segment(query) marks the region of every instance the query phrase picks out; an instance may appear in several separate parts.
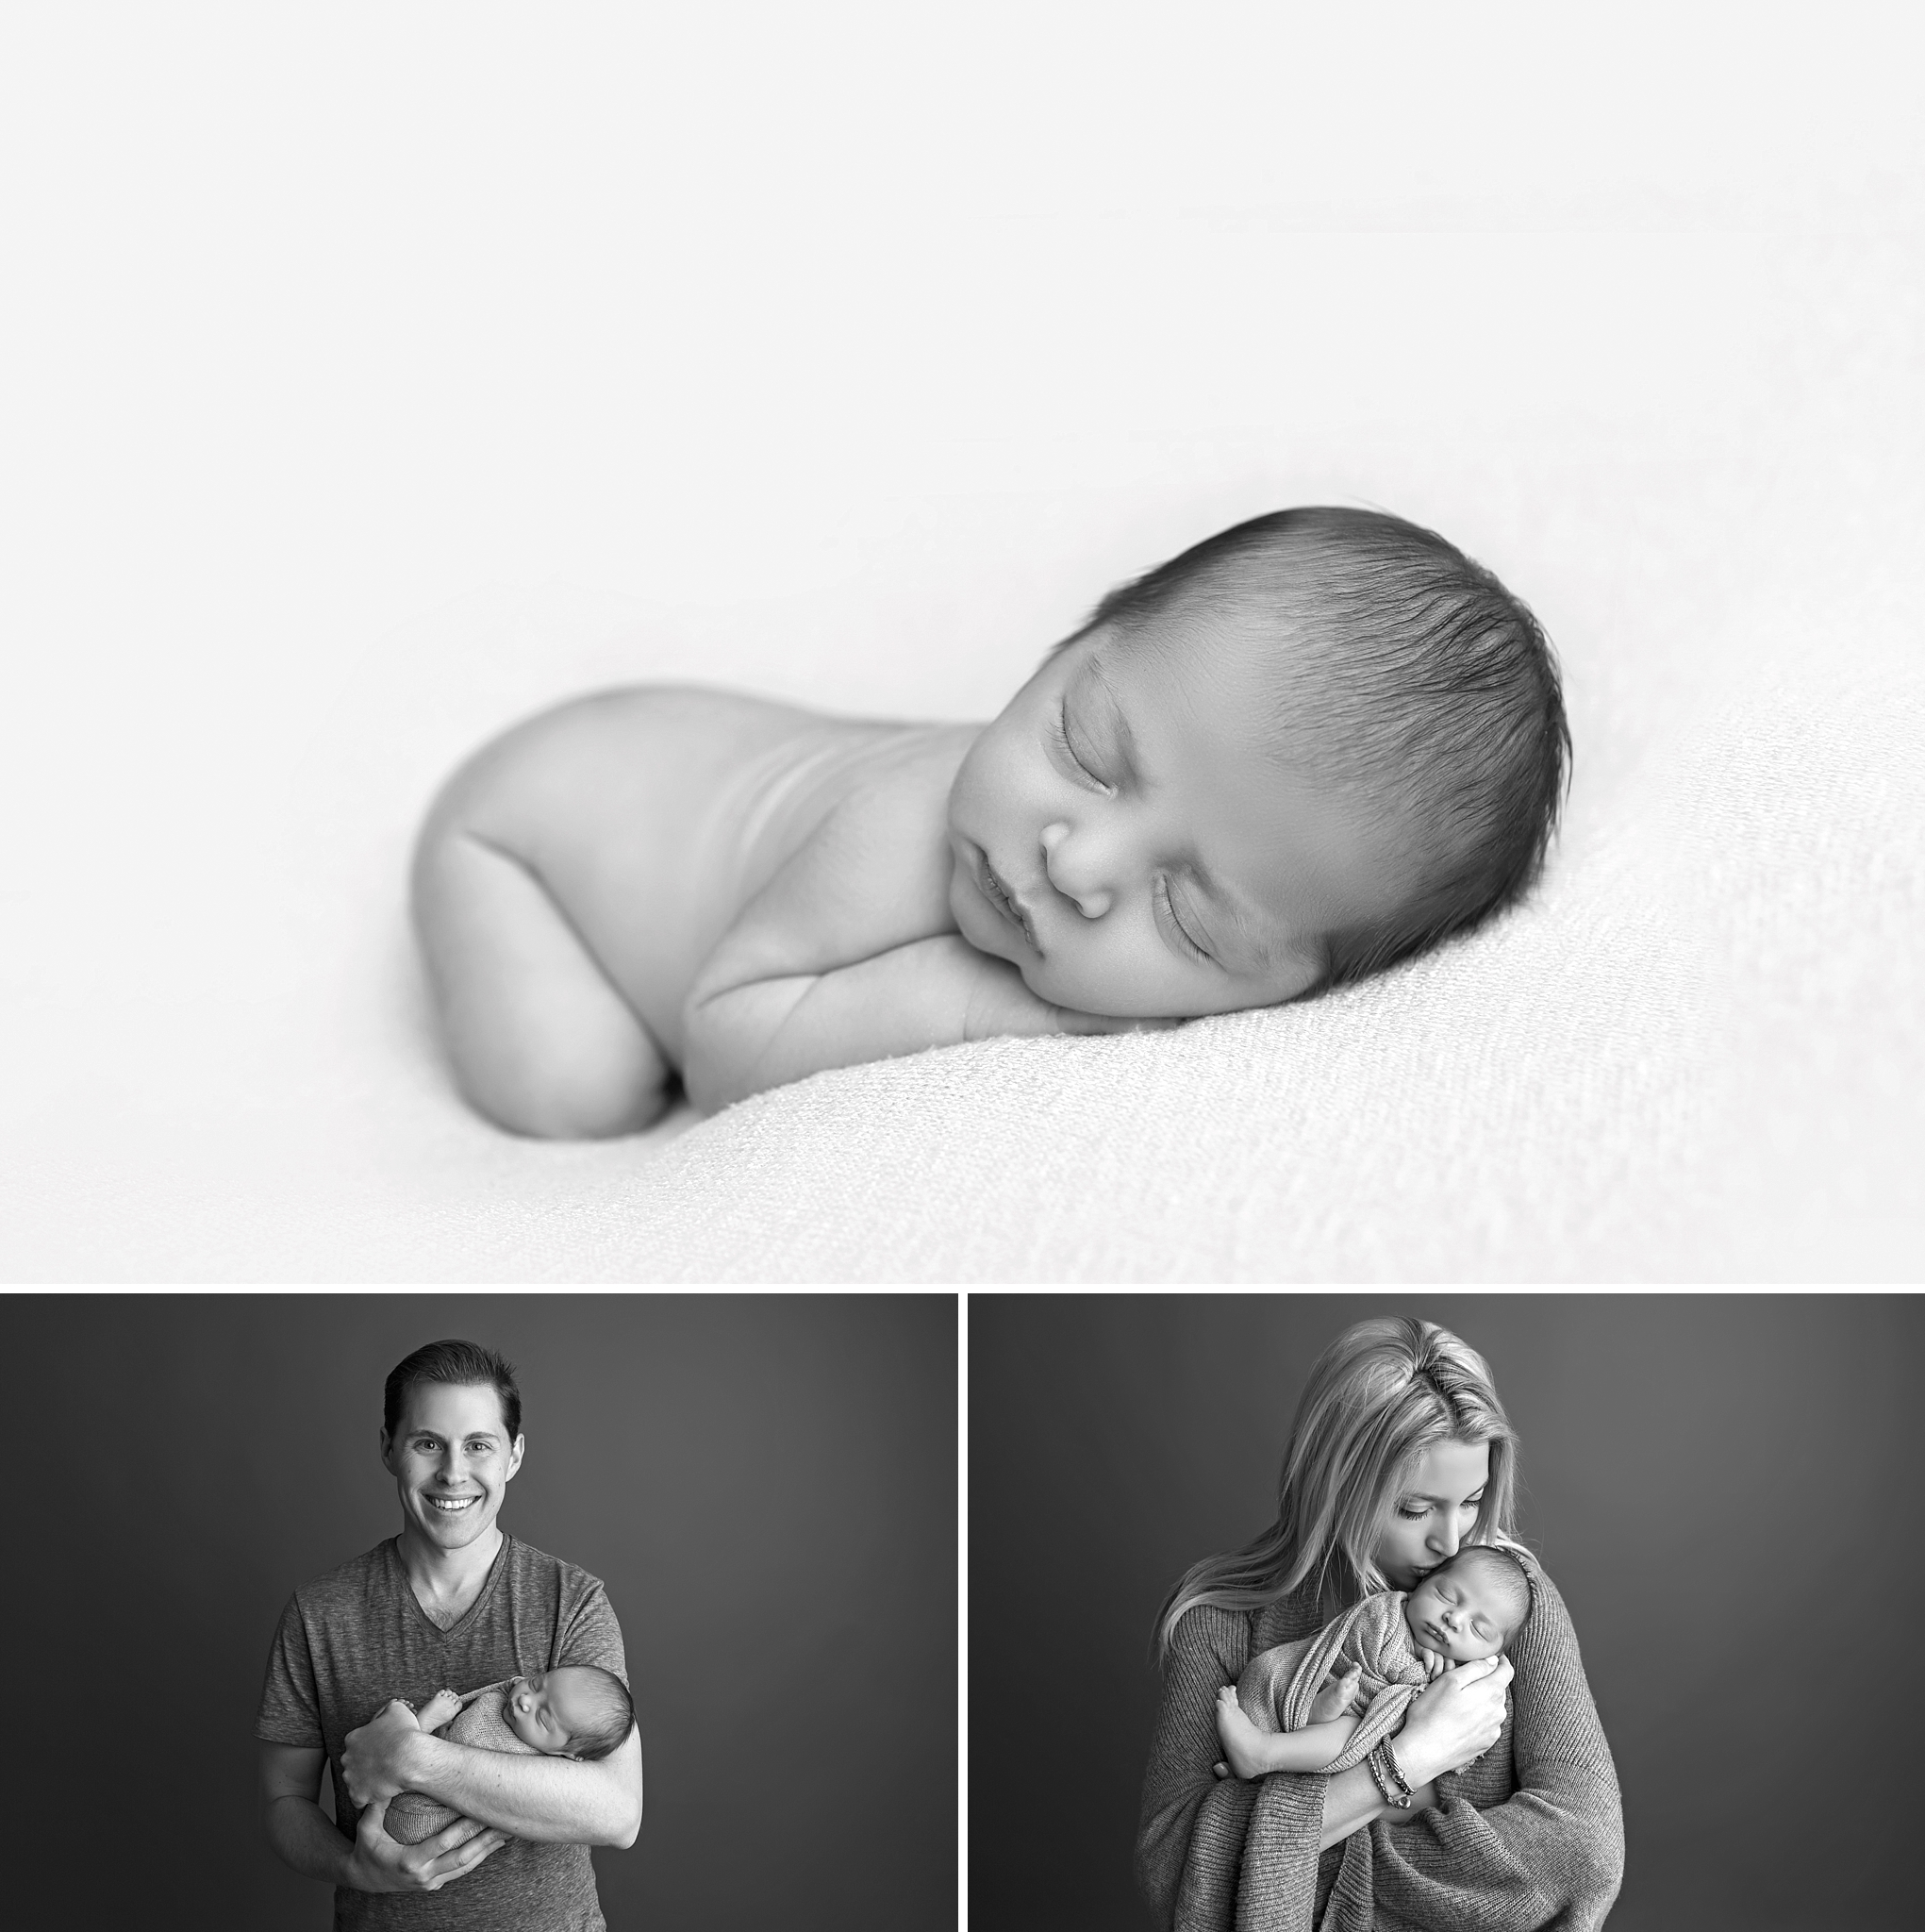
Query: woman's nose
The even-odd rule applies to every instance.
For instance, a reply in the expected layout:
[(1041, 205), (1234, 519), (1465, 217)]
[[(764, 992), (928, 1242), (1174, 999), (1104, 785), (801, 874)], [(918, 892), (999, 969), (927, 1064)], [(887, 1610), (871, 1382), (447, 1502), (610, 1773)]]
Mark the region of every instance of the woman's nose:
[(1454, 1521), (1447, 1521), (1442, 1527), (1433, 1532), (1427, 1541), (1430, 1548), (1444, 1558), (1454, 1557), (1458, 1550), (1460, 1542), (1460, 1535)]
[(1094, 920), (1104, 917), (1114, 902), (1114, 891), (1098, 878), (1086, 849), (1072, 842), (1070, 827), (1061, 821), (1045, 826), (1042, 835), (1045, 872), (1055, 891), (1074, 903), (1084, 918)]

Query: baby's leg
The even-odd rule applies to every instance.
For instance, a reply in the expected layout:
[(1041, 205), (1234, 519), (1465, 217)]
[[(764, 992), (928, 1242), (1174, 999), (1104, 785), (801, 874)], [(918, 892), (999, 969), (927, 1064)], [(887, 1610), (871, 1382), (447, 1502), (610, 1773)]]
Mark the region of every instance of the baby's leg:
[(671, 1069), (649, 1033), (597, 963), (534, 868), (511, 852), (437, 813), (423, 835), (413, 871), (413, 911), (456, 1078), (463, 1094), (478, 1110), (510, 1131), (546, 1138), (601, 1138), (639, 1131), (663, 1112)]

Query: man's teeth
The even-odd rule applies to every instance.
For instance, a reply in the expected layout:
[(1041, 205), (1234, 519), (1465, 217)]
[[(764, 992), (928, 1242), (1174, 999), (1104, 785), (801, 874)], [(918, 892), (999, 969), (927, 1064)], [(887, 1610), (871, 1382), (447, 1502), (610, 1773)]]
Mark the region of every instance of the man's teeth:
[(454, 1499), (444, 1499), (433, 1496), (428, 1499), (436, 1508), (445, 1513), (456, 1513), (479, 1499), (472, 1496)]

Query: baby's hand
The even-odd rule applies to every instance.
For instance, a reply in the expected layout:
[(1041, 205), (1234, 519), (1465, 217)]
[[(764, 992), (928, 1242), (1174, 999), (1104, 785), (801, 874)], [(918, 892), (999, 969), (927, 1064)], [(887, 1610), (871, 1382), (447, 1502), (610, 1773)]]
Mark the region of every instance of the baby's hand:
[(1314, 1697), (1307, 1722), (1314, 1724), (1330, 1722), (1348, 1714), (1354, 1708), (1360, 1685), (1361, 1666), (1353, 1662), (1347, 1665), (1341, 1664), (1324, 1679)]
[(1434, 1682), (1451, 1668), (1450, 1661), (1440, 1653), (1426, 1649), (1419, 1652), (1425, 1669), (1427, 1683)]

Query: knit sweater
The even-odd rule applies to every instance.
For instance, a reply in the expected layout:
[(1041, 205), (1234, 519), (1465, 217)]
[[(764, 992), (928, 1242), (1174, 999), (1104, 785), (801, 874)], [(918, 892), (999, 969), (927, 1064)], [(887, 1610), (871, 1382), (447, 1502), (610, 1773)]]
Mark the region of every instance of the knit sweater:
[(1314, 1635), (1324, 1623), (1307, 1585), (1257, 1614), (1196, 1606), (1175, 1628), (1146, 1779), (1137, 1854), (1137, 1878), (1160, 1926), (1183, 1932), (1587, 1932), (1601, 1924), (1622, 1881), (1622, 1821), (1616, 1775), (1562, 1598), (1534, 1560), (1525, 1560), (1534, 1597), (1530, 1617), (1508, 1652), (1516, 1671), (1502, 1731), (1496, 1744), (1466, 1769), (1436, 1779), (1436, 1804), (1394, 1825), (1382, 1817), (1319, 1856), (1326, 1774), (1275, 1774), (1252, 1782), (1212, 1776), (1220, 1754), (1214, 1716), (1217, 1694), (1262, 1649)]

